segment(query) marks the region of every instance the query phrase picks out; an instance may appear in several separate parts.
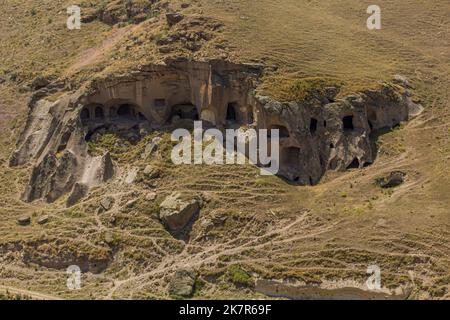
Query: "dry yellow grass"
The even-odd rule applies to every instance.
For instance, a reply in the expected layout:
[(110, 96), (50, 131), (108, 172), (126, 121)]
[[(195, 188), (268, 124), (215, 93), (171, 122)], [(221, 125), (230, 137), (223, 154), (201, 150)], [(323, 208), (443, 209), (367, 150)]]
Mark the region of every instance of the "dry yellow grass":
[[(143, 183), (124, 190), (121, 185), (108, 184), (97, 189), (86, 201), (72, 209), (65, 209), (63, 199), (52, 205), (40, 203), (25, 204), (17, 200), (31, 168), (11, 169), (7, 167), (8, 159), (26, 112), (27, 93), (18, 93), (18, 87), (40, 74), (86, 79), (162, 59), (151, 37), (167, 31), (161, 21), (151, 28), (146, 23), (112, 28), (98, 22), (83, 25), (82, 30), (73, 32), (65, 29), (65, 8), (72, 1), (10, 1), (1, 3), (0, 38), (0, 71), (17, 73), (19, 81), (0, 85), (1, 126), (0, 173), (0, 244), (48, 242), (50, 249), (56, 248), (58, 239), (76, 254), (101, 255), (111, 247), (105, 243), (106, 233), (112, 235), (114, 243), (112, 259), (106, 273), (98, 275), (84, 274), (82, 290), (74, 292), (65, 287), (66, 271), (23, 264), (17, 251), (0, 257), (0, 288), (11, 287), (56, 297), (71, 298), (167, 298), (164, 278), (178, 268), (188, 265), (197, 268), (205, 278), (218, 280), (206, 283), (197, 296), (211, 298), (227, 297), (249, 298), (261, 297), (253, 291), (238, 289), (223, 276), (231, 266), (238, 265), (263, 278), (295, 279), (312, 284), (327, 280), (365, 279), (367, 265), (375, 263), (382, 268), (383, 285), (392, 287), (411, 282), (412, 273), (416, 287), (411, 298), (449, 299), (450, 161), (450, 30), (448, 1), (380, 0), (383, 30), (370, 32), (365, 26), (369, 1), (346, 0), (336, 1), (276, 0), (243, 1), (197, 0), (185, 13), (210, 15), (226, 25), (217, 40), (227, 44), (230, 59), (245, 62), (261, 62), (278, 68), (267, 74), (259, 90), (277, 97), (285, 97), (292, 81), (304, 78), (327, 79), (343, 84), (345, 92), (366, 88), (397, 73), (407, 75), (416, 87), (416, 94), (427, 108), (421, 116), (380, 138), (380, 154), (375, 164), (362, 170), (328, 174), (319, 186), (311, 187), (295, 187), (275, 177), (265, 178), (257, 177), (257, 170), (251, 166), (232, 168), (200, 166), (178, 168), (168, 165), (163, 154), (153, 163), (165, 171), (158, 183), (158, 200), (175, 189), (193, 192), (206, 192), (210, 200), (204, 207), (200, 221), (194, 225), (190, 242), (185, 244), (171, 237), (154, 218), (155, 208), (144, 202), (142, 194), (150, 189)], [(404, 185), (388, 193), (374, 186), (374, 179), (381, 174), (398, 169), (406, 171), (408, 179)], [(105, 215), (94, 213), (104, 192), (113, 193), (124, 207)], [(50, 222), (43, 226), (18, 227), (15, 220), (25, 213), (37, 217), (45, 213), (51, 216)], [(204, 235), (203, 221), (228, 216), (224, 224), (215, 226)], [(217, 54), (213, 47), (206, 47), (191, 57), (203, 58)], [(137, 154), (138, 145), (124, 157), (127, 161)], [(139, 198), (135, 206), (126, 207), (127, 200)], [(144, 42), (138, 45), (133, 40), (136, 36)], [(95, 53), (95, 59), (90, 60), (86, 53)], [(136, 158), (133, 165), (144, 166)], [(110, 223), (111, 218), (116, 218), (116, 226)]]

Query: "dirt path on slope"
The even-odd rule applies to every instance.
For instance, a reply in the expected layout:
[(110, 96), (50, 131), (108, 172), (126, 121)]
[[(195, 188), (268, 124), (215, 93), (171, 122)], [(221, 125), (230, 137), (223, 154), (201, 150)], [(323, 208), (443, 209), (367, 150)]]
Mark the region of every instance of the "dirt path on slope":
[(9, 286), (6, 286), (0, 285), (0, 292), (12, 294), (22, 295), (25, 296), (33, 298), (31, 299), (44, 300), (62, 300), (61, 298), (41, 293), (33, 291), (26, 290)]

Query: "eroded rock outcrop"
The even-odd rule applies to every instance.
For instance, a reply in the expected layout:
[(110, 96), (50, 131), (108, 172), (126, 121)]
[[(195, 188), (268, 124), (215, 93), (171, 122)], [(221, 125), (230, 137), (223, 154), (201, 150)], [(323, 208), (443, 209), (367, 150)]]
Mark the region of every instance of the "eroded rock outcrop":
[(160, 210), (159, 217), (164, 224), (168, 227), (170, 231), (179, 231), (186, 227), (191, 220), (197, 215), (200, 209), (200, 205), (198, 200), (189, 198), (181, 193), (177, 192), (174, 192), (163, 201), (160, 205)]
[(171, 278), (168, 289), (169, 294), (176, 296), (185, 297), (189, 297), (193, 294), (196, 280), (197, 278), (197, 274), (194, 270), (190, 269), (181, 269), (176, 271), (175, 275)]
[(82, 272), (100, 273), (105, 270), (111, 258), (111, 253), (109, 248), (102, 248), (92, 247), (85, 245), (89, 247), (76, 246), (72, 247), (66, 243), (64, 244), (57, 241), (53, 243), (29, 243), (24, 245), (22, 258), (25, 263), (33, 263), (48, 268), (64, 270), (71, 265), (79, 266)]
[(120, 23), (124, 23), (131, 22), (137, 24), (149, 18), (158, 14), (163, 7), (167, 6), (167, 4), (160, 4), (158, 0), (115, 0), (113, 1), (104, 1), (96, 6), (91, 5), (83, 8), (82, 22), (87, 23), (91, 22), (95, 20), (99, 20), (109, 25), (114, 25)]
[(89, 155), (86, 141), (107, 130), (133, 131), (172, 130), (181, 121), (202, 120), (205, 128), (212, 127), (223, 129), (244, 127), (259, 129), (278, 129), (280, 134), (280, 145), (279, 174), (298, 184), (317, 184), (327, 170), (344, 170), (348, 168), (359, 168), (373, 163), (377, 155), (373, 142), (378, 130), (394, 127), (420, 111), (422, 107), (412, 102), (409, 83), (384, 84), (378, 89), (368, 90), (337, 100), (338, 88), (329, 87), (303, 101), (283, 102), (275, 101), (269, 97), (255, 96), (254, 91), (263, 72), (262, 65), (236, 64), (220, 60), (204, 62), (176, 59), (160, 64), (144, 66), (139, 70), (94, 81), (86, 90), (64, 95), (56, 102), (32, 99), (27, 123), (16, 150), (9, 161), (12, 166), (36, 163), (31, 179), (22, 199), (28, 201), (43, 198), (51, 202), (72, 191), (76, 183), (90, 188), (111, 179), (114, 174), (114, 166), (108, 153), (100, 156)]
[(319, 97), (300, 102), (281, 103), (265, 97), (257, 97), (260, 109), (257, 126), (261, 128), (280, 129), (280, 174), (295, 182), (302, 184), (316, 184), (327, 170), (344, 170), (348, 168), (358, 168), (371, 164), (375, 160), (376, 152), (373, 147), (373, 140), (372, 133), (384, 128), (391, 128), (409, 119), (409, 112), (408, 101), (392, 85), (384, 84), (379, 90), (369, 90), (334, 101), (334, 97)]

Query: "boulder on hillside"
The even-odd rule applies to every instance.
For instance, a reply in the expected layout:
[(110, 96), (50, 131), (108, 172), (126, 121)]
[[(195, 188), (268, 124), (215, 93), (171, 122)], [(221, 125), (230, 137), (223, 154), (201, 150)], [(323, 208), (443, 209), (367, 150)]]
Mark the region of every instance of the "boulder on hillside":
[(195, 271), (191, 269), (181, 269), (176, 271), (175, 275), (172, 278), (169, 284), (169, 294), (176, 296), (189, 297), (193, 295), (197, 275)]
[(18, 224), (22, 226), (25, 226), (30, 224), (31, 223), (31, 219), (30, 216), (23, 216), (18, 219)]
[(172, 26), (178, 23), (184, 19), (184, 17), (182, 14), (178, 13), (167, 13), (166, 15), (166, 19), (169, 26)]
[(31, 88), (34, 90), (38, 90), (43, 88), (49, 85), (50, 83), (49, 79), (43, 76), (38, 76), (32, 81), (31, 86)]
[(179, 231), (186, 227), (193, 217), (199, 212), (200, 208), (200, 202), (196, 199), (190, 198), (183, 194), (178, 192), (174, 192), (170, 195), (161, 203), (159, 217), (164, 224), (172, 231)]
[(376, 182), (380, 187), (385, 188), (391, 188), (396, 187), (402, 184), (403, 184), (406, 173), (405, 173), (401, 171), (394, 171), (390, 173), (387, 176), (379, 178), (376, 179)]
[(49, 216), (47, 215), (42, 215), (44, 216), (39, 217), (37, 221), (37, 223), (41, 225), (46, 224), (49, 220)]
[(104, 198), (100, 201), (100, 207), (106, 211), (107, 211), (111, 209), (115, 201), (113, 197), (109, 196), (108, 196)]

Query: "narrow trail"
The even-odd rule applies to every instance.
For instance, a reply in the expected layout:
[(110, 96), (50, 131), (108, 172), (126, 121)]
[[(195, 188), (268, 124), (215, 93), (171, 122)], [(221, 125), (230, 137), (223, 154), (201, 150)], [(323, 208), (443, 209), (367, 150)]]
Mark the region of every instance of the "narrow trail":
[(2, 292), (16, 295), (20, 295), (30, 297), (33, 299), (44, 300), (62, 300), (61, 298), (50, 295), (28, 290), (18, 288), (10, 286), (6, 286), (0, 285), (0, 292)]

